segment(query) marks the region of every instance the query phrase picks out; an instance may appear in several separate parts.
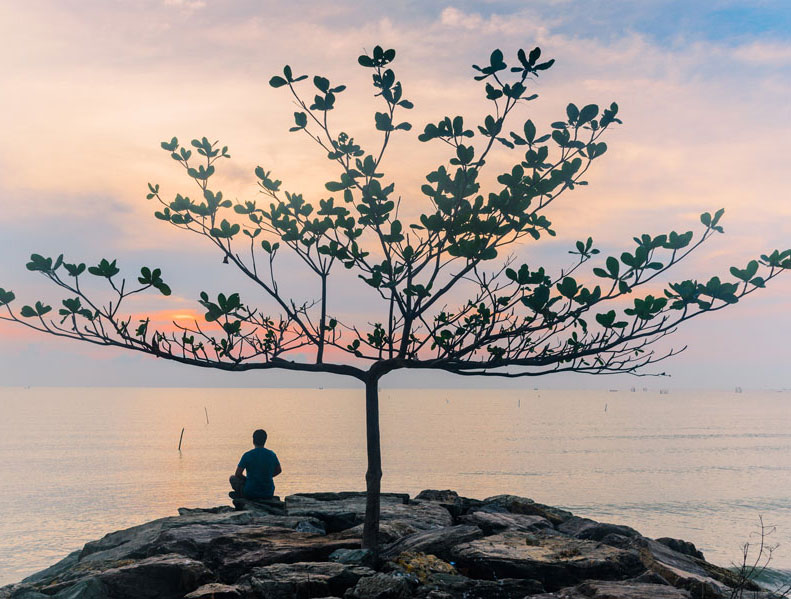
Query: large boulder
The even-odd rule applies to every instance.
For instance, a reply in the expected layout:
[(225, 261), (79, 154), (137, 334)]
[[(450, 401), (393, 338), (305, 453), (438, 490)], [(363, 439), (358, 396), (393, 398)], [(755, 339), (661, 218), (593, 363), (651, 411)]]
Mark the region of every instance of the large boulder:
[(289, 531), (288, 533), (244, 534), (233, 535), (226, 538), (218, 539), (209, 546), (204, 556), (205, 563), (215, 570), (222, 581), (230, 583), (236, 581), (239, 577), (255, 568), (277, 564), (288, 564), (298, 562), (315, 562), (328, 560), (330, 554), (339, 549), (354, 549), (360, 547), (360, 539), (337, 538), (333, 535), (316, 535)]
[(454, 546), (481, 538), (485, 535), (478, 526), (462, 525), (447, 527), (418, 532), (402, 538), (383, 549), (381, 554), (384, 559), (390, 559), (406, 552), (418, 552), (432, 554), (445, 559), (451, 554), (451, 550)]
[(635, 551), (624, 550), (591, 541), (581, 540), (552, 535), (536, 535), (529, 533), (510, 531), (456, 546), (450, 551), (459, 571), (475, 578), (489, 579), (510, 578), (525, 578), (539, 580), (550, 592), (590, 578), (606, 580), (623, 579), (640, 573), (645, 569)]
[(628, 526), (605, 523), (601, 523), (587, 518), (574, 516), (561, 523), (556, 527), (559, 532), (575, 538), (599, 541), (610, 535), (618, 535), (622, 537), (633, 538), (641, 536), (636, 530)]
[(165, 555), (145, 559), (122, 567), (109, 569), (99, 574), (97, 578), (108, 590), (108, 596), (114, 599), (181, 599), (186, 594), (193, 591), (214, 577), (204, 564), (178, 555)]
[[(633, 540), (633, 545), (638, 551), (644, 566), (650, 571), (659, 575), (675, 587), (688, 590), (694, 599), (707, 599), (730, 595), (731, 587), (735, 586), (738, 582), (735, 574), (727, 569), (716, 566), (698, 558), (675, 551), (666, 545), (653, 540), (641, 537)], [(760, 587), (751, 582), (746, 590), (753, 591), (761, 591)]]
[(554, 525), (558, 525), (573, 517), (572, 513), (563, 509), (538, 503), (529, 498), (512, 495), (499, 495), (484, 499), (480, 509), (487, 511), (495, 511), (499, 510), (517, 514), (536, 515), (547, 519)]
[(372, 576), (361, 578), (353, 588), (347, 590), (344, 595), (344, 599), (409, 599), (412, 595), (412, 589), (416, 582), (398, 573), (377, 573)]
[(241, 599), (243, 596), (242, 591), (237, 585), (227, 585), (220, 583), (210, 583), (200, 587), (194, 591), (186, 595), (184, 599)]
[(562, 589), (557, 592), (530, 596), (530, 599), (690, 599), (691, 595), (687, 591), (668, 586), (654, 584), (638, 583), (630, 581), (615, 582), (609, 581), (587, 581), (575, 587)]
[(467, 599), (522, 599), (527, 596), (542, 592), (544, 588), (537, 580), (521, 579), (480, 580), (472, 579), (458, 575), (434, 575), (416, 592), (415, 596), (433, 599), (452, 599), (460, 597)]
[[(342, 494), (328, 494), (330, 499), (320, 499), (306, 495), (291, 495), (286, 498), (286, 508), (289, 516), (311, 517), (319, 519), (324, 522), (327, 532), (338, 532), (363, 524), (366, 506), (366, 495), (354, 494), (337, 498), (333, 496)], [(436, 504), (426, 503), (404, 503), (402, 495), (382, 496), (380, 514), (381, 522), (394, 521), (404, 521), (417, 530), (425, 530), (453, 525), (453, 520), (447, 510)]]
[(665, 537), (654, 539), (660, 543), (667, 546), (677, 552), (703, 560), (705, 558), (703, 553), (691, 542), (680, 539)]
[(157, 519), (144, 524), (109, 533), (100, 539), (86, 543), (78, 556), (79, 561), (109, 562), (128, 559), (136, 559), (145, 557), (151, 553), (151, 548), (157, 539), (163, 532), (186, 526), (259, 525), (287, 526), (293, 529), (302, 518), (285, 519), (281, 516), (275, 516), (247, 511), (238, 512), (230, 509), (213, 510), (181, 509), (181, 515)]
[(447, 509), (455, 520), (467, 513), (472, 509), (481, 507), (483, 502), (476, 499), (472, 499), (460, 496), (455, 491), (449, 490), (434, 490), (428, 489), (420, 492), (415, 498), (415, 502), (433, 502)]
[(301, 562), (289, 564), (275, 564), (255, 569), (248, 575), (242, 578), (238, 584), (254, 596), (270, 599), (290, 599), (294, 597), (322, 597), (332, 595), (340, 596), (348, 589), (353, 586), (363, 577), (371, 577), (376, 573), (370, 568), (330, 562)]
[(507, 512), (498, 512), (476, 511), (467, 515), (461, 517), (461, 522), (479, 527), (487, 535), (494, 534), (508, 530), (531, 532), (552, 529), (552, 525), (546, 518), (536, 515), (514, 514)]

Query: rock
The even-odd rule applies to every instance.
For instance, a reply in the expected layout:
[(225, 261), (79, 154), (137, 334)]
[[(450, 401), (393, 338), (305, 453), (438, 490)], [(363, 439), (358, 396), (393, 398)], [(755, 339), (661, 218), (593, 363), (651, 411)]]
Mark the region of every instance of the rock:
[[(303, 497), (323, 501), (336, 501), (348, 499), (366, 499), (367, 493), (363, 491), (354, 491), (350, 492), (328, 492), (306, 493), (298, 493), (289, 497)], [(397, 500), (404, 504), (408, 504), (410, 498), (409, 494), (403, 493), (381, 493), (380, 498), (388, 500)]]
[(539, 581), (524, 579), (501, 579), (496, 581), (471, 579), (460, 575), (435, 575), (428, 579), (426, 585), (417, 592), (416, 596), (437, 599), (453, 598), (462, 597), (466, 599), (521, 599), (528, 595), (532, 595), (543, 592), (544, 588)]
[(632, 538), (621, 535), (619, 534), (611, 533), (604, 536), (601, 540), (602, 543), (615, 547), (623, 549), (630, 549), (632, 545)]
[(416, 495), (415, 500), (436, 501), (436, 502), (453, 503), (461, 498), (458, 493), (452, 490), (430, 490), (424, 490)]
[[(657, 574), (675, 587), (688, 590), (694, 599), (707, 599), (711, 597), (727, 596), (731, 593), (728, 587), (736, 585), (737, 581), (736, 575), (732, 572), (691, 556), (680, 553), (659, 542), (641, 537), (634, 540), (634, 547), (638, 549), (641, 560), (648, 570)], [(760, 587), (750, 582), (750, 591), (761, 591)]]
[(434, 555), (414, 552), (404, 552), (387, 565), (392, 566), (392, 571), (398, 571), (411, 577), (416, 577), (420, 583), (426, 583), (429, 578), (438, 575), (459, 575), (454, 566), (442, 560)]
[(367, 549), (338, 549), (329, 555), (329, 561), (350, 565), (357, 565), (372, 568), (376, 565), (376, 558), (373, 552)]
[(231, 506), (218, 506), (217, 507), (203, 508), (189, 508), (181, 507), (177, 509), (180, 516), (191, 516), (222, 513), (231, 513), (235, 511)]
[(314, 534), (319, 534), (323, 535), (327, 533), (326, 532), (323, 522), (312, 519), (300, 521), (295, 528), (296, 532), (300, 532)]
[(22, 583), (32, 584), (33, 583), (47, 583), (53, 580), (73, 567), (78, 563), (81, 549), (73, 552), (55, 564), (28, 577), (22, 580)]
[(539, 530), (552, 529), (552, 524), (544, 517), (535, 515), (513, 514), (507, 512), (503, 513), (477, 511), (460, 518), (463, 523), (477, 526), (487, 535), (501, 532), (508, 529), (513, 530), (534, 532)]
[(240, 587), (233, 585), (228, 585), (217, 583), (210, 583), (200, 587), (196, 590), (186, 595), (183, 599), (238, 599), (243, 596)]
[(677, 552), (703, 560), (705, 555), (695, 547), (693, 543), (679, 539), (677, 539), (666, 537), (656, 539), (656, 541), (667, 546)]
[[(417, 528), (405, 520), (392, 520), (380, 522), (378, 534), (378, 540), (381, 545), (385, 545), (393, 543), (403, 537), (419, 532)], [(363, 533), (363, 524), (359, 524), (351, 528), (338, 533), (338, 537), (351, 538), (361, 538)]]
[[(319, 500), (305, 495), (291, 495), (286, 498), (286, 508), (289, 516), (301, 516), (318, 518), (324, 522), (327, 532), (338, 532), (363, 524), (366, 501), (364, 494), (336, 499)], [(394, 520), (405, 521), (418, 530), (424, 530), (452, 525), (452, 518), (448, 512), (439, 505), (429, 503), (405, 504), (400, 495), (382, 497), (380, 518), (382, 522)]]
[(591, 541), (554, 536), (541, 536), (528, 533), (511, 531), (456, 546), (450, 551), (459, 571), (475, 578), (489, 579), (502, 578), (523, 578), (539, 580), (547, 590), (553, 591), (589, 578), (606, 580), (621, 579), (639, 574), (645, 569), (636, 552), (622, 550)]
[(298, 562), (311, 562), (326, 561), (331, 553), (338, 549), (355, 549), (360, 547), (360, 538), (337, 538), (333, 535), (314, 535), (290, 531), (275, 533), (238, 535), (232, 535), (226, 538), (216, 540), (208, 546), (203, 560), (217, 572), (221, 581), (231, 583), (254, 568), (278, 564), (288, 564)]
[(349, 588), (354, 586), (361, 578), (373, 576), (375, 572), (369, 568), (329, 562), (302, 562), (290, 564), (275, 564), (265, 567), (254, 569), (252, 573), (241, 580), (238, 585), (249, 589), (254, 595), (271, 599), (290, 599), (294, 597), (317, 597), (331, 595), (342, 595)]
[(691, 595), (687, 591), (670, 586), (631, 582), (632, 581), (618, 582), (588, 581), (576, 587), (583, 597), (594, 599), (690, 599)]
[(237, 497), (232, 500), (236, 510), (241, 511), (251, 511), (261, 513), (279, 515), (284, 515), (286, 511), (285, 503), (281, 501), (277, 497), (270, 499), (250, 499)]
[(72, 586), (62, 590), (54, 595), (54, 599), (105, 599), (109, 596), (109, 591), (107, 586), (97, 578), (93, 577), (84, 579)]
[(376, 573), (375, 575), (363, 578), (358, 581), (356, 586), (346, 591), (343, 599), (409, 599), (411, 596), (411, 585), (403, 575), (396, 574)]
[(449, 512), (454, 519), (454, 521), (474, 508), (478, 508), (484, 505), (482, 501), (459, 496), (455, 491), (449, 490), (422, 490), (415, 498), (415, 502), (432, 502), (442, 506)]
[(493, 506), (503, 508), (509, 512), (518, 514), (537, 515), (545, 518), (550, 521), (553, 525), (559, 525), (574, 516), (571, 512), (559, 508), (536, 503), (532, 499), (511, 495), (499, 495), (484, 499), (482, 509)]
[[(143, 558), (149, 555), (151, 547), (162, 532), (185, 526), (198, 525), (264, 524), (272, 522), (280, 523), (271, 519), (284, 517), (251, 512), (191, 510), (183, 515), (158, 519), (144, 524), (107, 534), (99, 540), (86, 543), (78, 557), (80, 562), (91, 561), (112, 561)], [(302, 519), (292, 519), (294, 528)]]
[(605, 537), (612, 534), (630, 538), (641, 536), (637, 531), (627, 526), (604, 523), (600, 523), (590, 519), (573, 516), (555, 527), (560, 532), (575, 538), (601, 541)]
[(687, 591), (670, 586), (641, 583), (637, 583), (633, 581), (611, 582), (592, 581), (587, 581), (575, 587), (565, 588), (553, 593), (533, 595), (529, 599), (690, 599), (691, 595)]
[(177, 555), (165, 555), (145, 559), (128, 565), (103, 571), (98, 576), (98, 580), (106, 586), (108, 596), (114, 599), (180, 599), (186, 594), (196, 589), (213, 578), (211, 572), (200, 562)]
[(449, 556), (453, 547), (462, 543), (466, 543), (483, 537), (483, 532), (477, 526), (463, 525), (459, 525), (418, 532), (400, 539), (382, 550), (381, 554), (384, 559), (389, 559), (397, 556), (405, 552), (418, 552), (431, 554), (444, 558)]
[(197, 524), (178, 527), (163, 531), (158, 537), (151, 542), (148, 548), (148, 555), (175, 553), (199, 560), (206, 560), (214, 545), (232, 545), (236, 544), (246, 547), (251, 546), (250, 538), (264, 538), (280, 535), (288, 535), (294, 532), (291, 528), (280, 527), (245, 525), (203, 525)]

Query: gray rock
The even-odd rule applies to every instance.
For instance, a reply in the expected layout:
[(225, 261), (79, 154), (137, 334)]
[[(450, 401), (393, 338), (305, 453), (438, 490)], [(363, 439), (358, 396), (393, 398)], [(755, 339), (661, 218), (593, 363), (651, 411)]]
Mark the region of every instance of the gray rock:
[[(101, 561), (105, 562), (129, 559), (137, 559), (145, 557), (150, 553), (149, 549), (162, 532), (180, 527), (194, 525), (251, 524), (265, 524), (271, 522), (275, 516), (250, 512), (191, 510), (183, 515), (159, 519), (108, 534), (98, 540), (86, 543), (79, 555), (79, 561)], [(300, 519), (294, 519), (294, 528)]]
[(285, 503), (276, 497), (271, 499), (259, 499), (235, 498), (232, 500), (236, 510), (241, 511), (251, 511), (257, 513), (280, 515), (285, 515), (286, 511)]
[(338, 549), (329, 555), (329, 561), (350, 565), (357, 565), (372, 568), (376, 565), (376, 557), (373, 552), (367, 549)]
[(479, 508), (483, 505), (482, 501), (459, 496), (455, 491), (449, 490), (422, 490), (415, 498), (415, 502), (433, 502), (447, 509), (455, 520), (461, 516), (468, 513), (471, 509)]
[(529, 533), (510, 531), (456, 546), (450, 551), (458, 569), (475, 578), (491, 579), (506, 578), (525, 578), (539, 580), (547, 590), (553, 591), (590, 578), (608, 580), (625, 578), (639, 574), (645, 569), (636, 552), (622, 550), (591, 541), (555, 536), (536, 535)]
[(204, 561), (217, 572), (221, 581), (231, 583), (254, 568), (278, 564), (288, 564), (296, 562), (311, 562), (326, 561), (331, 553), (338, 549), (355, 549), (360, 547), (360, 538), (338, 538), (333, 535), (315, 535), (289, 531), (277, 533), (235, 535), (217, 540), (209, 545), (205, 554)]
[(679, 539), (676, 539), (668, 537), (657, 538), (656, 541), (663, 544), (680, 553), (703, 560), (705, 555), (700, 551), (697, 548), (693, 543)]
[(375, 572), (369, 568), (329, 562), (302, 562), (289, 564), (275, 564), (265, 567), (254, 569), (252, 573), (240, 580), (239, 585), (250, 590), (254, 595), (271, 599), (290, 599), (294, 597), (317, 597), (331, 595), (341, 595), (348, 589), (353, 586), (363, 577), (371, 577)]
[[(303, 497), (323, 501), (336, 501), (348, 499), (365, 499), (368, 495), (363, 491), (349, 491), (345, 492), (327, 492), (305, 493), (298, 493), (286, 498), (287, 501), (289, 497)], [(387, 500), (397, 500), (404, 504), (408, 504), (410, 498), (409, 494), (403, 493), (381, 493), (380, 498)]]
[(22, 583), (47, 583), (53, 580), (70, 569), (78, 563), (81, 550), (76, 550), (55, 564), (22, 580)]
[(460, 575), (433, 575), (416, 593), (417, 597), (435, 598), (446, 597), (452, 598), (461, 597), (468, 599), (522, 599), (527, 595), (533, 595), (544, 591), (543, 586), (537, 580), (521, 579), (501, 579), (496, 581), (471, 579)]
[(109, 589), (102, 581), (94, 577), (90, 577), (82, 580), (76, 584), (57, 593), (53, 597), (53, 599), (106, 599), (109, 595)]
[(147, 551), (148, 555), (175, 553), (199, 560), (205, 560), (215, 545), (231, 545), (236, 544), (247, 547), (252, 545), (251, 539), (266, 538), (272, 536), (294, 534), (294, 529), (281, 527), (250, 525), (216, 524), (194, 524), (164, 530), (148, 546)]
[(378, 573), (372, 576), (362, 578), (357, 582), (356, 586), (346, 591), (343, 599), (409, 599), (411, 596), (411, 585), (407, 578), (398, 574)]
[(553, 528), (552, 524), (544, 517), (535, 515), (515, 514), (507, 512), (500, 513), (494, 512), (477, 511), (461, 517), (463, 523), (477, 526), (486, 534), (494, 534), (506, 530), (510, 530), (534, 532)]
[(576, 588), (583, 597), (594, 599), (690, 599), (691, 595), (687, 591), (670, 586), (630, 582), (587, 581)]
[(299, 532), (324, 535), (326, 532), (323, 522), (319, 521), (315, 519), (306, 519), (299, 522), (295, 528), (296, 531)]
[(415, 500), (419, 500), (452, 503), (460, 499), (458, 493), (452, 490), (436, 490), (428, 489), (420, 492), (416, 495)]
[(226, 513), (231, 513), (235, 511), (231, 506), (217, 506), (216, 507), (204, 508), (189, 508), (181, 507), (177, 509), (180, 516), (193, 516), (209, 514)]
[(590, 519), (573, 516), (556, 527), (559, 532), (576, 538), (600, 541), (608, 535), (615, 534), (630, 538), (639, 537), (640, 535), (637, 531), (627, 526), (597, 522)]
[(572, 513), (563, 509), (534, 502), (532, 499), (511, 495), (498, 495), (483, 500), (483, 507), (492, 506), (497, 506), (505, 509), (506, 511), (517, 514), (537, 515), (545, 518), (550, 521), (553, 525), (558, 525), (573, 517)]
[(458, 525), (425, 531), (421, 531), (400, 539), (382, 550), (381, 554), (384, 559), (390, 559), (396, 557), (404, 552), (417, 552), (435, 555), (446, 560), (451, 554), (452, 548), (460, 544), (469, 542), (484, 536), (480, 528), (468, 525)]
[[(401, 538), (421, 531), (407, 520), (389, 520), (380, 522), (378, 534), (378, 540), (381, 546), (393, 543)], [(349, 538), (362, 538), (363, 530), (363, 524), (359, 524), (355, 526), (338, 533), (338, 537)]]
[(687, 591), (669, 586), (652, 584), (638, 583), (632, 581), (614, 582), (588, 581), (578, 586), (561, 589), (552, 593), (533, 595), (529, 599), (690, 599), (691, 595)]
[[(288, 516), (301, 516), (318, 518), (323, 521), (328, 532), (337, 532), (363, 524), (366, 502), (365, 495), (328, 500), (320, 500), (303, 495), (293, 495), (286, 498), (286, 505)], [(411, 504), (404, 504), (400, 496), (387, 496), (382, 498), (380, 515), (381, 521), (399, 520), (407, 522), (419, 530), (424, 530), (452, 525), (452, 517), (445, 509), (438, 505), (429, 503)]]
[[(711, 597), (726, 596), (730, 594), (730, 586), (736, 585), (736, 577), (733, 572), (706, 562), (698, 558), (680, 553), (659, 542), (641, 537), (633, 540), (634, 546), (639, 552), (641, 560), (648, 570), (657, 574), (675, 587), (688, 590), (694, 599), (707, 599)], [(748, 590), (755, 591), (762, 590), (757, 585), (751, 584)]]
[(108, 595), (114, 599), (181, 599), (186, 594), (193, 591), (203, 584), (210, 581), (213, 576), (203, 563), (177, 555), (164, 555), (146, 559), (124, 566), (107, 570), (98, 575), (98, 579), (107, 587)]
[(240, 587), (233, 585), (227, 585), (219, 583), (210, 583), (200, 587), (194, 591), (186, 595), (183, 599), (237, 599), (243, 596)]

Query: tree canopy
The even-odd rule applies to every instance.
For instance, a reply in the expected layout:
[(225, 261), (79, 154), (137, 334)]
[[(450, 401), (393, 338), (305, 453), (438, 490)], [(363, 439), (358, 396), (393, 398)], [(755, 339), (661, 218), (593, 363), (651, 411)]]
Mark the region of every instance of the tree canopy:
[[(183, 145), (175, 136), (160, 146), (183, 169), (194, 193), (168, 193), (149, 182), (147, 198), (159, 204), (154, 217), (182, 231), (201, 236), (261, 290), (261, 298), (242, 298), (237, 291), (201, 292), (198, 302), (205, 312), (203, 321), (158, 331), (149, 318), (135, 320), (121, 309), (127, 297), (150, 290), (171, 295), (161, 269), (146, 265), (135, 278), (124, 278), (115, 259), (103, 258), (95, 265), (32, 254), (26, 268), (42, 274), (62, 292), (56, 316), (51, 305), (40, 299), (15, 310), (15, 293), (0, 288), (2, 318), (48, 334), (137, 351), (190, 365), (234, 371), (277, 368), (348, 375), (366, 383), (369, 463), (368, 480), (369, 506), (364, 543), (375, 547), (380, 477), (377, 381), (395, 369), (435, 369), (462, 375), (522, 377), (569, 371), (595, 374), (656, 372), (649, 367), (677, 353), (674, 349), (657, 350), (655, 344), (687, 320), (736, 303), (791, 267), (791, 249), (776, 249), (730, 269), (729, 275), (667, 282), (661, 293), (640, 293), (644, 288), (657, 288), (666, 272), (716, 234), (722, 233), (723, 209), (700, 216), (701, 230), (635, 235), (633, 246), (618, 255), (602, 256), (590, 236), (571, 246), (568, 266), (556, 272), (544, 265), (521, 263), (508, 251), (556, 235), (546, 209), (564, 193), (586, 184), (585, 173), (607, 150), (605, 135), (620, 124), (618, 105), (568, 104), (563, 115), (547, 127), (516, 116), (539, 96), (531, 90), (535, 80), (555, 62), (543, 59), (540, 49), (519, 50), (510, 67), (499, 49), (473, 70), (491, 110), (481, 123), (468, 124), (462, 116), (446, 116), (425, 125), (416, 140), (447, 145), (447, 161), (429, 169), (421, 190), (405, 190), (405, 206), (420, 207), (416, 217), (403, 216), (402, 197), (383, 171), (383, 160), (393, 135), (413, 135), (407, 116), (413, 104), (392, 67), (396, 51), (378, 46), (358, 58), (359, 65), (371, 72), (374, 91), (382, 106), (372, 121), (381, 143), (364, 149), (351, 134), (333, 128), (331, 118), (347, 87), (321, 76), (296, 75), (289, 65), (268, 84), (288, 93), (298, 106), (290, 131), (308, 137), (335, 167), (338, 175), (326, 183), (326, 197), (309, 198), (278, 180), (271, 165), (255, 167), (260, 196), (235, 202), (223, 196), (218, 179), (229, 148), (203, 137)], [(373, 308), (354, 322), (342, 317), (328, 292), (327, 279), (341, 268), (356, 274), (370, 291)], [(280, 291), (277, 259), (286, 251), (298, 257), (317, 289), (313, 298), (294, 299)], [(496, 175), (496, 185), (483, 185), (481, 175), (494, 148), (514, 151), (514, 165)], [(90, 290), (89, 281), (105, 283), (109, 299)]]

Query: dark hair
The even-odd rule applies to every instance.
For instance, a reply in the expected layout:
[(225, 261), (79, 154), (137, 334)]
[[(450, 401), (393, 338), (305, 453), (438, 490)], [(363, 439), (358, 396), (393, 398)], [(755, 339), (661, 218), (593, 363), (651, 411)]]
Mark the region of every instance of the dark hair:
[(255, 446), (264, 446), (267, 439), (267, 435), (266, 431), (262, 429), (259, 429), (253, 432), (253, 442)]

